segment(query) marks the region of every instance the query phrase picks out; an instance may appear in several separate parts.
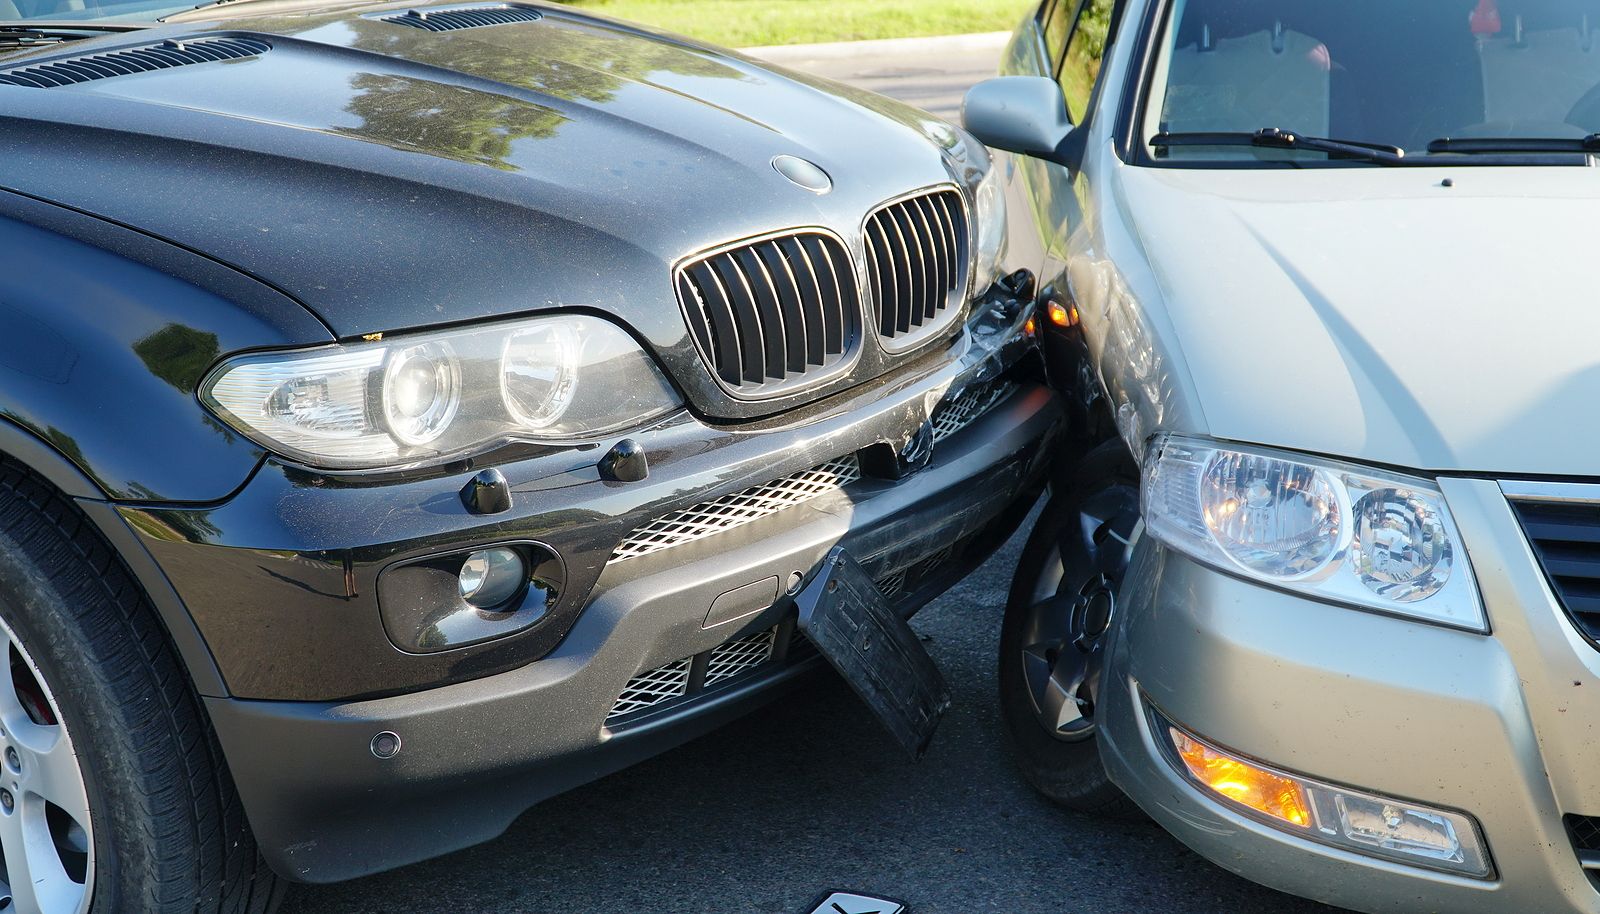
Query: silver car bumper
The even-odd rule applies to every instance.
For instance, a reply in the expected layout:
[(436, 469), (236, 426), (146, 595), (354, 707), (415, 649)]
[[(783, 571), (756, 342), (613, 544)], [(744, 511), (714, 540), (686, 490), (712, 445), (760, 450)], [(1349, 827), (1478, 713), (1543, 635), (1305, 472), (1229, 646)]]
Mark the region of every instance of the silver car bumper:
[[(1101, 716), (1101, 752), (1110, 776), (1160, 824), (1199, 853), (1242, 876), (1284, 891), (1361, 911), (1600, 912), (1600, 893), (1581, 867), (1562, 821), (1563, 814), (1600, 815), (1600, 654), (1579, 636), (1555, 600), (1498, 484), (1479, 480), (1440, 480), (1480, 585), (1493, 632), (1486, 637), (1311, 601), (1210, 570), (1144, 537), (1136, 551), (1108, 660)], [(1192, 785), (1160, 752), (1145, 710), (1146, 701), (1202, 738), (1289, 771), (1364, 790), (1467, 813), (1480, 823), (1495, 866), (1493, 879), (1480, 880), (1389, 862), (1312, 842), (1245, 817)]]

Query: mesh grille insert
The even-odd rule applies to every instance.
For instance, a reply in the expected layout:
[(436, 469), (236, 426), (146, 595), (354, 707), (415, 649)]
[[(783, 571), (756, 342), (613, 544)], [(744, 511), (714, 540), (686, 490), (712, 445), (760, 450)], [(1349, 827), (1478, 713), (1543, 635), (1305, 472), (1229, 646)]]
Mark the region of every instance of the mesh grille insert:
[(800, 232), (761, 240), (702, 257), (677, 268), (675, 282), (685, 318), (702, 357), (724, 388), (742, 396), (771, 396), (831, 374), (834, 369), (843, 367), (857, 335), (860, 307), (855, 272), (848, 252), (835, 237), (818, 232)]
[(615, 717), (634, 712), (686, 694), (689, 680), (690, 660), (685, 659), (638, 675), (628, 682), (608, 716)]
[[(784, 631), (788, 630), (785, 666), (792, 666), (807, 661), (815, 652), (791, 624), (784, 624), (728, 641), (702, 654), (639, 674), (631, 679), (605, 719), (608, 725), (621, 718), (682, 699), (686, 700), (724, 686), (742, 674), (765, 668), (780, 669), (774, 662)], [(694, 672), (696, 660), (704, 659), (703, 673), (697, 676)]]
[(1580, 851), (1600, 851), (1600, 818), (1576, 815), (1565, 815), (1563, 821), (1566, 826), (1576, 849)]
[(987, 384), (975, 384), (965, 390), (955, 399), (942, 404), (936, 409), (932, 417), (935, 443), (942, 441), (967, 427), (1016, 390), (1016, 385), (1008, 381), (998, 381)]
[(52, 88), (200, 63), (241, 59), (262, 55), (271, 49), (269, 42), (253, 37), (211, 37), (182, 40), (170, 40), (150, 45), (51, 61), (35, 65), (0, 71), (0, 84), (37, 88)]
[(609, 562), (615, 563), (704, 538), (736, 528), (840, 489), (861, 477), (859, 461), (853, 454), (795, 475), (666, 515), (640, 527), (618, 546)]
[(761, 664), (772, 657), (777, 630), (769, 629), (724, 644), (712, 650), (708, 659), (705, 682), (708, 687)]
[(412, 9), (403, 14), (380, 17), (380, 21), (436, 32), (449, 31), (539, 20), (543, 16), (535, 10), (519, 6), (502, 4), (498, 5), (433, 10), (425, 9)]
[(881, 338), (889, 341), (912, 336), (923, 328), (943, 324), (942, 316), (959, 309), (966, 289), (969, 258), (968, 227), (960, 193), (955, 190), (941, 190), (886, 205), (869, 216), (864, 229), (869, 278)]

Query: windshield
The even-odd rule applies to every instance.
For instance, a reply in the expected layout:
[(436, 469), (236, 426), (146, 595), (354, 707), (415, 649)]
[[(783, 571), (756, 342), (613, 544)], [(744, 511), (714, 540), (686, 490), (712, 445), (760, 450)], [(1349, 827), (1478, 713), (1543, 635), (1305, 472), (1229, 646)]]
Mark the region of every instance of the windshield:
[[(1152, 81), (1144, 133), (1146, 141), (1159, 134), (1252, 133), (1271, 127), (1308, 136), (1396, 147), (1420, 156), (1438, 138), (1528, 137), (1581, 139), (1600, 130), (1600, 0), (1174, 0)], [(1149, 149), (1157, 159), (1230, 161), (1333, 159), (1326, 150), (1262, 148), (1248, 144), (1158, 145)]]
[(65, 23), (70, 22), (151, 22), (162, 16), (194, 7), (203, 0), (190, 0), (184, 3), (177, 0), (84, 0), (0, 0), (0, 24), (27, 24), (31, 22)]

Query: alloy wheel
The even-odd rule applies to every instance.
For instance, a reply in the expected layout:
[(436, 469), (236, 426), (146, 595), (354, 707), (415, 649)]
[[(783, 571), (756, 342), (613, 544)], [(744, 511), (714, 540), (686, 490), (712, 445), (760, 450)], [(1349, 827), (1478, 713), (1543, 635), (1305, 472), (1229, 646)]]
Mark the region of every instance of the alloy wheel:
[(1037, 722), (1055, 738), (1072, 742), (1092, 737), (1106, 638), (1117, 611), (1117, 594), (1140, 530), (1138, 488), (1118, 483), (1094, 492), (1077, 505), (1062, 530), (1060, 552), (1043, 566), (1031, 592), (1034, 600), (1023, 630), (1021, 667)]
[(0, 914), (83, 914), (88, 910), (93, 890), (94, 862), (93, 836), (87, 791), (76, 753), (55, 697), (28, 652), (9, 625), (0, 619), (0, 630), (7, 642), (8, 680), (0, 690)]

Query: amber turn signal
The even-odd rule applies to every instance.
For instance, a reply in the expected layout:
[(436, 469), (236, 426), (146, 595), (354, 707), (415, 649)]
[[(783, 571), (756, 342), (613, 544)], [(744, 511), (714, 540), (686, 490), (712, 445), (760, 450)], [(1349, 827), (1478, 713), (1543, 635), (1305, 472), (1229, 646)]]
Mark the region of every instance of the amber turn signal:
[(1174, 727), (1168, 726), (1168, 732), (1179, 757), (1193, 778), (1212, 792), (1255, 811), (1297, 827), (1308, 827), (1311, 823), (1310, 805), (1303, 787), (1295, 780), (1264, 769), (1205, 744)]
[(1047, 311), (1051, 322), (1058, 326), (1065, 327), (1072, 325), (1075, 315), (1066, 306), (1056, 301), (1050, 301), (1047, 305)]

